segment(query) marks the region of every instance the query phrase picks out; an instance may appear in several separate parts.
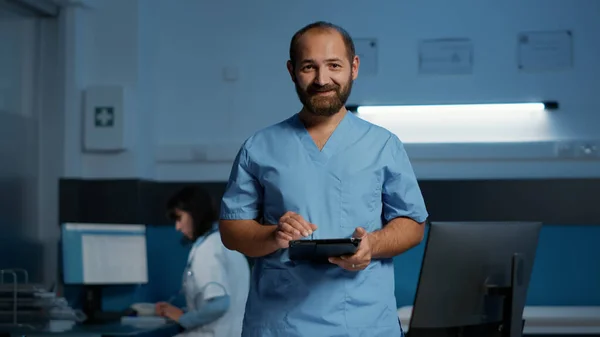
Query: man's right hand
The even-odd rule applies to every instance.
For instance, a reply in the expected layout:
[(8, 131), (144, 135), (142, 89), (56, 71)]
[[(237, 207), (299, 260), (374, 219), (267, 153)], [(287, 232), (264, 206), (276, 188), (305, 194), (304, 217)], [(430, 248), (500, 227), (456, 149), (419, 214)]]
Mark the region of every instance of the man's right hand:
[(287, 212), (280, 218), (275, 233), (275, 240), (279, 248), (289, 248), (289, 242), (293, 240), (297, 240), (311, 235), (317, 228), (317, 226), (308, 222), (301, 216), (293, 212)]

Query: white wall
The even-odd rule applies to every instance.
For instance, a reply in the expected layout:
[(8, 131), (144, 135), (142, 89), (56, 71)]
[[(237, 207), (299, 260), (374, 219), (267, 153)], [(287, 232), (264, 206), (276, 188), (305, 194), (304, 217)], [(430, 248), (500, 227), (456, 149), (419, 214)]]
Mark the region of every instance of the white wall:
[[(86, 7), (72, 6), (62, 11), (61, 16), (64, 55), (66, 66), (64, 99), (66, 103), (65, 112), (65, 177), (147, 177), (153, 175), (153, 160), (149, 154), (154, 142), (151, 133), (153, 126), (153, 118), (151, 103), (144, 95), (151, 92), (151, 68), (146, 66), (146, 54), (142, 53), (140, 45), (145, 45), (146, 34), (142, 36), (139, 27), (146, 22), (139, 18), (143, 10), (139, 8), (137, 0), (111, 1), (85, 1)], [(125, 99), (127, 109), (128, 137), (131, 141), (129, 151), (117, 153), (96, 153), (83, 151), (83, 102), (85, 91), (89, 86), (114, 85), (123, 86), (126, 92)], [(148, 69), (142, 74), (140, 70), (141, 66)], [(143, 17), (150, 19), (150, 14)]]
[[(306, 1), (298, 2), (264, 1), (258, 2), (236, 1), (207, 2), (191, 0), (171, 1), (149, 0), (105, 0), (92, 10), (80, 13), (85, 19), (73, 28), (84, 33), (75, 53), (83, 54), (80, 89), (95, 84), (123, 84), (131, 91), (134, 144), (130, 152), (114, 155), (83, 154), (72, 145), (68, 148), (67, 175), (87, 177), (152, 177), (162, 180), (225, 180), (230, 170), (231, 156), (219, 163), (185, 162), (194, 155), (189, 148), (218, 144), (226, 145), (223, 151), (231, 153), (244, 139), (260, 128), (288, 117), (300, 107), (285, 67), (291, 35), (300, 27), (314, 20), (328, 20), (342, 25), (356, 38), (377, 38), (379, 46), (378, 75), (358, 77), (351, 99), (351, 103), (374, 104), (411, 104), (492, 101), (522, 101), (555, 100), (560, 102), (561, 110), (552, 113), (548, 125), (523, 128), (530, 141), (496, 145), (486, 144), (408, 146), (415, 168), (420, 178), (545, 177), (600, 176), (599, 160), (577, 161), (554, 157), (554, 140), (597, 138), (600, 119), (595, 103), (594, 88), (600, 87), (599, 69), (600, 3), (594, 0), (579, 0), (576, 5), (561, 0), (505, 1), (497, 3), (465, 1), (429, 1), (411, 2), (383, 1), (358, 2), (342, 6), (337, 2)], [(534, 74), (520, 74), (516, 67), (516, 38), (520, 31), (573, 30), (574, 65), (572, 70)], [(417, 42), (423, 38), (467, 37), (473, 40), (475, 47), (474, 73), (466, 76), (421, 77), (417, 73)], [(171, 155), (171, 162), (155, 162), (154, 153), (163, 154), (166, 145), (174, 145), (181, 155)], [(238, 81), (223, 81), (225, 68), (238, 70)], [(80, 137), (80, 131), (69, 121), (68, 131), (74, 140)], [(460, 132), (476, 132), (485, 125), (474, 130), (464, 127)], [(498, 133), (516, 132), (509, 126)], [(423, 126), (424, 134), (432, 130)]]

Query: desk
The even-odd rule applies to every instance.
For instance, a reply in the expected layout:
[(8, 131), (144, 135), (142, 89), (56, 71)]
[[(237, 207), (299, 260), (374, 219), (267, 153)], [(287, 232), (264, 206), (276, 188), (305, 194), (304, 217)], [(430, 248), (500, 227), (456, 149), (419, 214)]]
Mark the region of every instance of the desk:
[[(592, 306), (585, 307), (567, 306), (526, 306), (524, 310), (523, 317), (525, 320), (524, 335), (537, 337), (548, 336), (556, 337), (561, 336), (591, 336), (600, 337), (600, 307)], [(398, 316), (405, 332), (408, 331), (410, 319), (412, 312), (412, 306), (407, 306), (398, 309)]]
[(0, 328), (0, 337), (4, 332), (8, 332), (9, 336), (14, 337), (103, 337), (121, 337), (125, 336), (138, 337), (171, 337), (179, 333), (179, 325), (170, 323), (159, 325), (136, 326), (117, 323), (101, 325), (76, 325), (70, 330), (62, 332), (39, 331), (35, 331), (28, 328)]

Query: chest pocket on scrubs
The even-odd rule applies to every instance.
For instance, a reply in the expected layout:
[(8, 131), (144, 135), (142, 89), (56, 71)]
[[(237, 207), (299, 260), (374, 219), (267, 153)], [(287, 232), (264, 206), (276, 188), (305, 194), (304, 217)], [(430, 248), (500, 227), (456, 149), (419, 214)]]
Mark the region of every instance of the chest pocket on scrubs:
[(367, 229), (381, 216), (381, 196), (382, 184), (380, 175), (375, 172), (361, 172), (345, 176), (342, 180), (342, 213), (341, 226), (349, 228), (363, 227)]

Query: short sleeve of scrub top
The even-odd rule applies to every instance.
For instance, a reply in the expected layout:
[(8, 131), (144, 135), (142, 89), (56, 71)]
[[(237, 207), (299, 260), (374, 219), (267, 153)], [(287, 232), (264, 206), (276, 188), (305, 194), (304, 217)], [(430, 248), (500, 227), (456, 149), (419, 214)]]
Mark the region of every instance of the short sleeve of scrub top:
[(196, 249), (192, 265), (192, 269), (194, 273), (195, 282), (198, 288), (198, 296), (202, 297), (195, 299), (196, 303), (208, 300), (217, 297), (229, 294), (229, 284), (226, 279), (224, 267), (225, 265), (223, 252), (219, 244), (221, 239), (216, 236), (212, 235)]
[(258, 218), (260, 213), (260, 202), (262, 194), (262, 190), (258, 181), (255, 177), (252, 171), (248, 151), (248, 141), (246, 141), (238, 153), (234, 162), (226, 190), (221, 202), (221, 207), (220, 218), (226, 220), (252, 220)]
[(410, 161), (402, 143), (395, 135), (391, 135), (387, 145), (391, 153), (392, 162), (386, 166), (382, 191), (383, 209), (383, 215), (387, 223), (397, 217), (405, 217), (410, 218), (419, 223), (425, 222), (428, 216), (424, 200)]

